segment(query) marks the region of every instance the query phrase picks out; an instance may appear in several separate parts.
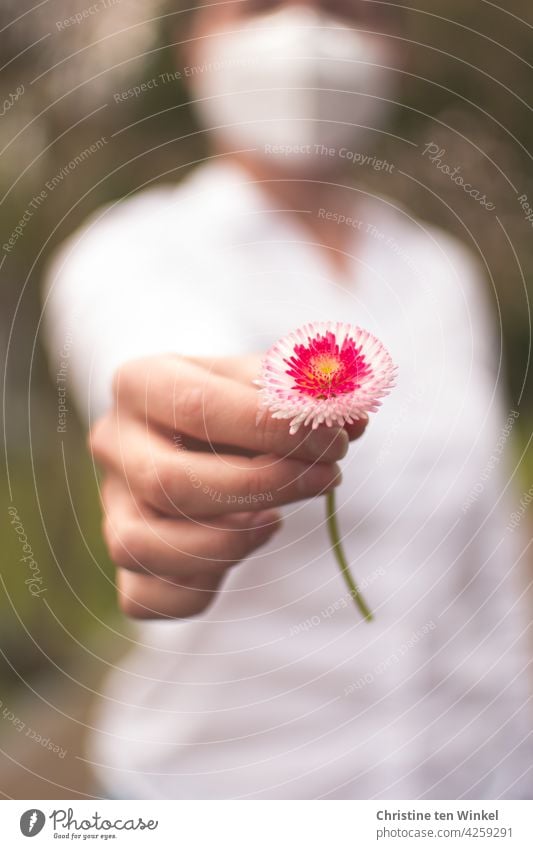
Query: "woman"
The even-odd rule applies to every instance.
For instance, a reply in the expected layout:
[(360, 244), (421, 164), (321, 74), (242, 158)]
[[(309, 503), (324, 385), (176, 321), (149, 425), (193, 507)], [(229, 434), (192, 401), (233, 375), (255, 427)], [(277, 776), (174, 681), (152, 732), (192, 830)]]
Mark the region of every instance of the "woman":
[[(372, 161), (372, 140), (383, 128), (396, 86), (392, 7), (363, 2), (223, 3), (197, 10), (191, 20), (183, 69), (213, 144), (213, 155), (178, 186), (152, 188), (100, 212), (64, 246), (50, 270), (47, 309), (51, 354), (71, 331), (71, 386), (91, 429), (91, 449), (103, 469), (104, 534), (117, 568), (118, 602), (127, 614), (142, 621), (134, 651), (110, 677), (87, 755), (107, 793), (127, 798), (294, 799), (513, 797), (530, 795), (525, 627), (517, 577), (520, 549), (517, 535), (505, 531), (509, 515), (502, 462), (483, 474), (508, 417), (500, 397), (500, 351), (491, 327), (478, 264), (462, 246), (386, 199), (371, 197), (354, 184), (354, 161)], [(261, 353), (289, 330), (323, 318), (364, 326), (383, 340), (399, 367), (398, 386), (372, 422), (289, 437), (287, 424), (267, 418), (256, 426), (257, 393), (253, 386)], [(335, 486), (346, 553), (376, 617), (370, 625), (357, 616), (333, 560), (324, 523), (324, 493)]]

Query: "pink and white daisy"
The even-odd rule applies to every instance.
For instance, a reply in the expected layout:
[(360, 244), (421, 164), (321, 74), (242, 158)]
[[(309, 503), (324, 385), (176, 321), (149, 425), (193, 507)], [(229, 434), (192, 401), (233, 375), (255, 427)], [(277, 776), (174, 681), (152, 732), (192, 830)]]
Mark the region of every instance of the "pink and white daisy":
[(260, 388), (260, 414), (269, 409), (274, 419), (290, 419), (290, 433), (295, 434), (301, 425), (311, 425), (313, 429), (324, 423), (328, 426), (349, 424), (370, 412), (375, 412), (394, 384), (396, 369), (389, 353), (377, 338), (362, 328), (338, 322), (316, 322), (305, 325), (278, 341), (265, 356), (259, 378), (255, 382)]

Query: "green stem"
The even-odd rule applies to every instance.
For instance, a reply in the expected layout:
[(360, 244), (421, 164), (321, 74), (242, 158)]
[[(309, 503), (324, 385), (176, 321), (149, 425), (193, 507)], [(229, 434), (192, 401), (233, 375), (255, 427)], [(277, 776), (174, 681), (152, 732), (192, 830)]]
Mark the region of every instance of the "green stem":
[(327, 494), (327, 516), (328, 530), (334, 553), (344, 579), (349, 589), (350, 594), (359, 610), (365, 619), (370, 622), (373, 618), (373, 615), (364, 600), (352, 576), (342, 547), (336, 515), (335, 489)]

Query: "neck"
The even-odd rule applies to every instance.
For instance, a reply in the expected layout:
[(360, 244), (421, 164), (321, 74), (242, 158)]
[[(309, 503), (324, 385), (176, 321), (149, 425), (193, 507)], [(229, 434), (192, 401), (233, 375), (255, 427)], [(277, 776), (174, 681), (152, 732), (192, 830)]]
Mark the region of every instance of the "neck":
[(338, 271), (344, 272), (350, 264), (350, 256), (345, 255), (353, 250), (356, 227), (338, 222), (340, 220), (356, 218), (357, 195), (352, 189), (346, 177), (346, 173), (339, 171), (306, 173), (297, 173), (289, 169), (273, 168), (271, 163), (240, 154), (233, 156), (234, 160), (249, 173), (252, 178), (262, 184), (263, 191), (272, 198), (273, 207), (284, 210), (297, 219), (300, 226), (308, 231), (311, 239), (326, 256), (328, 262)]

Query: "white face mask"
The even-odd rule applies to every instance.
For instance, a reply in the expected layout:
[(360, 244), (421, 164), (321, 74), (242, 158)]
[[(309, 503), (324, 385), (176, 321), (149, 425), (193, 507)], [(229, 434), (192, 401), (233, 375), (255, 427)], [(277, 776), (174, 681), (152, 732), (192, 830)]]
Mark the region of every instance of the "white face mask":
[(201, 62), (193, 69), (196, 104), (208, 129), (220, 132), (234, 150), (253, 149), (262, 155), (310, 170), (333, 166), (338, 155), (325, 154), (321, 147), (338, 150), (344, 145), (354, 145), (367, 126), (379, 129), (390, 106), (386, 99), (393, 94), (393, 73), (382, 66), (387, 64), (388, 55), (378, 38), (350, 28), (336, 19), (302, 6), (290, 6), (276, 12), (255, 17), (243, 25), (235, 25), (235, 32), (224, 32), (203, 39)]

